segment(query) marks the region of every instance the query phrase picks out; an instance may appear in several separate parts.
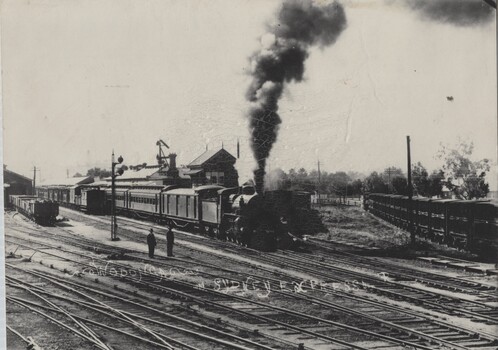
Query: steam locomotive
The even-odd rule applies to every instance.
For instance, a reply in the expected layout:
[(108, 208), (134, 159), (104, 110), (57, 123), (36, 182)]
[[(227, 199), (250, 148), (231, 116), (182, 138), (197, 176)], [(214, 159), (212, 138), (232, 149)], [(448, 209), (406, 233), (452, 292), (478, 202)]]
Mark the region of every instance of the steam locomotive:
[(410, 201), (408, 197), (403, 196), (373, 193), (365, 196), (365, 208), (375, 215), (404, 229), (412, 229), (418, 235), (436, 242), (484, 254), (496, 254), (498, 250), (498, 202), (487, 200), (466, 200), (444, 199), (414, 198)]
[[(207, 185), (194, 188), (181, 188), (175, 185), (169, 186), (116, 186), (115, 191), (115, 206), (117, 214), (136, 218), (149, 220), (174, 227), (200, 233), (223, 240), (229, 240), (262, 251), (271, 251), (277, 248), (291, 248), (299, 242), (298, 236), (304, 232), (311, 207), (311, 195), (306, 192), (284, 191), (268, 191), (261, 195), (251, 186), (228, 188), (216, 185)], [(89, 185), (69, 187), (45, 187), (37, 188), (38, 195), (42, 198), (57, 202), (64, 206), (94, 214), (108, 213), (111, 206), (112, 195), (110, 187), (101, 188)]]
[(13, 207), (19, 212), (38, 223), (42, 225), (49, 225), (54, 224), (59, 213), (59, 208), (58, 203), (46, 200), (41, 200), (35, 196), (25, 195), (9, 195), (9, 204)]

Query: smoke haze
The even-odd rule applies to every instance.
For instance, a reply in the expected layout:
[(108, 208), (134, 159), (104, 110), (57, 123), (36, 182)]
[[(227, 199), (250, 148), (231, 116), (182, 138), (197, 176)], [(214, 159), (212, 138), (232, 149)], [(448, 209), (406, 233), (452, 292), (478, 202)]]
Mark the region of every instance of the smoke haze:
[(485, 24), (491, 21), (496, 14), (496, 10), (482, 0), (413, 0), (411, 1), (406, 1), (406, 3), (409, 7), (417, 12), (424, 19), (460, 26), (473, 26)]
[(282, 94), (286, 82), (299, 82), (303, 80), (304, 66), (310, 46), (315, 45), (323, 48), (334, 43), (346, 26), (346, 17), (343, 7), (336, 1), (323, 6), (317, 6), (311, 1), (300, 1), (295, 0), (285, 2), (276, 16), (275, 23), (268, 25), (266, 34), (261, 37), (261, 50), (253, 55), (251, 59), (251, 72), (253, 80), (247, 92), (247, 98), (251, 105), (248, 115), (251, 132), (251, 147), (258, 166), (254, 173), (257, 191), (263, 191), (266, 161), (277, 138), (278, 128), (282, 121), (278, 113), (278, 102)]

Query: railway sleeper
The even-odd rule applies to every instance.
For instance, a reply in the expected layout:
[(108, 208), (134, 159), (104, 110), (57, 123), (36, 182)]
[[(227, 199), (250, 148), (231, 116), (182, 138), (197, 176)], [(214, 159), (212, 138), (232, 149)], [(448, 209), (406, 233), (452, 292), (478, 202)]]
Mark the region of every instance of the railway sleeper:
[(445, 337), (440, 337), (446, 341), (451, 341), (451, 342), (464, 340), (465, 339), (469, 339), (469, 336), (467, 335), (453, 335), (455, 336)]
[(471, 340), (467, 341), (459, 342), (459, 345), (469, 348), (477, 348), (483, 350), (491, 349), (495, 350), (496, 348), (497, 343), (496, 342), (490, 343), (489, 341), (483, 340)]
[(438, 331), (434, 332), (426, 331), (424, 333), (433, 336), (431, 337), (435, 337), (445, 339), (445, 337), (448, 337), (455, 336), (455, 334), (459, 334), (453, 331), (449, 331), (448, 330), (444, 331)]

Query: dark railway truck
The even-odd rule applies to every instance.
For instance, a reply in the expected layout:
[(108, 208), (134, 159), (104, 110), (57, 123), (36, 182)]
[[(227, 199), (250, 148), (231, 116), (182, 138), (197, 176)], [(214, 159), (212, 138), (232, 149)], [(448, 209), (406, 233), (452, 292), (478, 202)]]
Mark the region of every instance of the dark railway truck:
[(393, 195), (374, 193), (365, 196), (365, 208), (373, 214), (403, 229), (409, 229), (411, 216), (413, 230), (418, 236), (426, 238), (436, 242), (490, 256), (496, 256), (498, 252), (498, 202), (486, 199), (478, 200), (433, 199), (418, 197), (412, 198), (411, 214), (409, 208), (408, 197)]
[(16, 210), (30, 219), (41, 225), (52, 225), (54, 224), (59, 213), (59, 206), (57, 202), (37, 198), (36, 196), (24, 195), (11, 195), (9, 198), (10, 203)]

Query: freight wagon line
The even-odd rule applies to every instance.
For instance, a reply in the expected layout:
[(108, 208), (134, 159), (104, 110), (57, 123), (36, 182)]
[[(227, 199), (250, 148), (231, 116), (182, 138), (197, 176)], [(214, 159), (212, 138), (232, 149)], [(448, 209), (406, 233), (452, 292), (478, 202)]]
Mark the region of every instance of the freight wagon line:
[(411, 199), (403, 196), (374, 193), (364, 196), (364, 207), (374, 215), (395, 225), (422, 237), (427, 237), (433, 241), (479, 253), (483, 255), (495, 256), (498, 250), (498, 204), (489, 200), (463, 200), (416, 198)]

